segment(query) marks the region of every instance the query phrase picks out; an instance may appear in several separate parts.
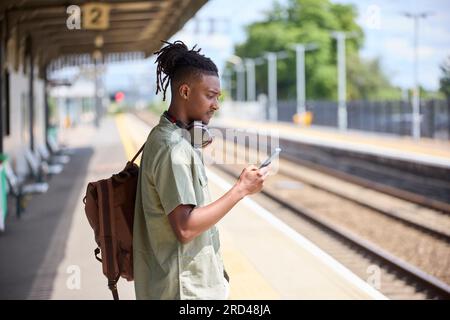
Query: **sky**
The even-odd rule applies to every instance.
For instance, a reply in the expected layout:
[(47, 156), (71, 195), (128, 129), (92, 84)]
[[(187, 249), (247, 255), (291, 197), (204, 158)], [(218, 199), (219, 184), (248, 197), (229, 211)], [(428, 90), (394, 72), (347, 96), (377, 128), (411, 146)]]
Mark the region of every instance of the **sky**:
[(427, 89), (437, 90), (439, 86), (440, 71), (439, 66), (444, 60), (450, 56), (450, 0), (400, 0), (394, 1), (380, 0), (376, 1), (362, 0), (354, 1), (346, 0), (338, 2), (355, 4), (359, 13), (357, 21), (363, 28), (365, 33), (365, 45), (361, 52), (362, 57), (373, 58), (380, 56), (383, 68), (390, 77), (393, 83), (404, 88), (413, 86), (413, 78), (414, 48), (413, 44), (414, 32), (413, 20), (404, 16), (403, 12), (417, 13), (425, 12), (431, 14), (424, 19), (420, 19), (418, 36), (419, 36), (418, 52), (419, 56), (419, 82)]
[[(450, 54), (450, 0), (331, 0), (335, 3), (353, 4), (357, 9), (358, 13), (357, 21), (364, 31), (365, 35), (365, 43), (360, 53), (364, 58), (380, 58), (383, 69), (394, 85), (404, 88), (411, 88), (414, 82), (413, 77), (413, 38), (414, 34), (413, 21), (403, 16), (403, 11), (412, 13), (425, 12), (432, 14), (425, 19), (420, 19), (419, 38), (419, 83), (429, 90), (438, 90), (440, 71), (439, 66)], [(233, 54), (234, 45), (245, 41), (245, 26), (253, 22), (263, 19), (267, 10), (273, 7), (274, 0), (209, 0), (197, 13), (171, 40), (182, 40), (190, 47), (198, 43), (205, 55), (213, 59), (221, 71), (228, 57)], [(113, 76), (106, 82), (111, 86), (118, 86), (124, 80), (123, 75), (130, 75), (133, 70), (133, 82), (154, 81), (155, 69), (152, 58), (143, 63), (134, 63), (127, 66), (117, 65), (108, 68), (108, 75)], [(215, 22), (211, 33), (211, 17)], [(284, 5), (288, 0), (277, 0)]]

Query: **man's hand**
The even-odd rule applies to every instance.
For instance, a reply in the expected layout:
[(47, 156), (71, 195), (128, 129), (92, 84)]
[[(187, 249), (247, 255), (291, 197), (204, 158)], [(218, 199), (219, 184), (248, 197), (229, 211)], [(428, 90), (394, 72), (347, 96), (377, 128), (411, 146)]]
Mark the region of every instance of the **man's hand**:
[(258, 192), (262, 189), (264, 181), (267, 175), (269, 170), (269, 166), (259, 169), (255, 165), (251, 165), (243, 170), (235, 186), (239, 191), (244, 198), (247, 195), (253, 194)]
[(203, 207), (193, 207), (193, 205), (183, 204), (176, 207), (169, 215), (169, 220), (172, 228), (178, 240), (182, 243), (187, 243), (218, 222), (225, 214), (229, 212), (234, 205), (247, 195), (258, 192), (262, 189), (264, 180), (268, 174), (270, 166), (259, 169), (256, 166), (252, 165), (243, 170), (236, 184), (227, 193), (217, 200)]

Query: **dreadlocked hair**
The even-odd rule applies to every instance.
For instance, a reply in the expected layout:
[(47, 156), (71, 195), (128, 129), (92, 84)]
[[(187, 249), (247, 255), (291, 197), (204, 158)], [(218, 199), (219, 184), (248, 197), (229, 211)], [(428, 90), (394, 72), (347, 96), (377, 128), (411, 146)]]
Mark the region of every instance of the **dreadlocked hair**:
[(165, 41), (160, 41), (168, 45), (153, 53), (157, 55), (156, 64), (157, 62), (157, 85), (156, 94), (161, 91), (163, 92), (163, 100), (165, 100), (167, 87), (170, 83), (188, 74), (201, 75), (199, 74), (213, 75), (218, 76), (218, 71), (217, 67), (211, 59), (200, 54), (201, 48), (196, 49), (197, 44), (191, 50), (181, 41), (178, 40), (173, 43)]

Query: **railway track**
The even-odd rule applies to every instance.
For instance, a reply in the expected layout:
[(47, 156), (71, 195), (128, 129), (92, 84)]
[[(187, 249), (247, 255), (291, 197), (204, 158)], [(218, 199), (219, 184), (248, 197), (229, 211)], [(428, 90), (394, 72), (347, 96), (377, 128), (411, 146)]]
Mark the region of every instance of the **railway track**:
[(403, 299), (449, 299), (448, 287), (428, 282), (429, 276), (424, 273), (417, 275), (406, 271), (402, 264), (396, 264), (391, 256), (383, 255), (379, 256), (370, 246), (360, 246), (367, 241), (354, 237), (347, 238), (345, 231), (340, 233), (335, 226), (331, 226), (327, 223), (323, 223), (312, 216), (311, 212), (301, 211), (286, 206), (275, 199), (268, 197), (267, 194), (255, 195), (253, 199), (277, 216), (295, 230), (314, 243), (362, 279), (372, 285), (387, 297), (394, 300)]
[[(450, 299), (450, 288), (446, 283), (390, 252), (397, 250), (400, 254), (403, 249), (390, 248), (384, 249), (383, 235), (367, 240), (365, 236), (358, 234), (358, 228), (350, 227), (351, 223), (359, 223), (354, 220), (349, 224), (338, 224), (342, 213), (338, 219), (329, 217), (325, 214), (318, 214), (319, 210), (310, 204), (306, 206), (302, 205), (301, 193), (306, 191), (285, 193), (281, 185), (272, 182), (272, 186), (265, 186), (262, 192), (267, 197), (293, 212), (299, 217), (308, 222), (309, 228), (301, 227), (301, 233), (363, 278), (365, 269), (379, 270), (380, 278), (386, 279), (379, 290), (392, 299), (409, 299), (413, 298), (430, 299)], [(396, 230), (404, 234), (395, 246), (401, 247), (402, 241), (408, 238), (412, 241), (421, 236), (423, 242), (429, 243), (428, 247), (440, 246), (440, 253), (450, 255), (450, 249), (447, 238), (424, 227), (419, 229), (414, 223), (408, 223), (375, 210), (371, 209), (375, 214), (385, 216), (387, 221), (383, 222), (387, 229)], [(223, 171), (237, 179), (242, 167), (226, 165), (216, 165)], [(358, 208), (360, 201), (351, 206), (345, 203), (348, 199), (340, 200), (336, 207), (344, 207), (348, 210), (357, 211), (359, 216), (365, 214)], [(290, 181), (288, 188), (295, 188), (296, 178), (279, 172), (276, 176), (281, 182)], [(319, 202), (325, 207), (330, 206), (325, 196), (321, 194)], [(367, 219), (366, 224), (379, 223), (371, 217)], [(445, 263), (439, 268), (447, 274)], [(244, 150), (237, 150), (236, 155), (244, 155)], [(426, 265), (431, 271), (434, 263)], [(411, 246), (408, 251), (416, 251)], [(331, 234), (335, 241), (329, 240)], [(400, 224), (395, 228), (391, 227), (396, 224)], [(366, 213), (370, 216), (374, 213)], [(414, 233), (411, 229), (417, 229)]]
[[(374, 217), (381, 214), (372, 206), (363, 204), (359, 201), (354, 201), (348, 197), (340, 197), (338, 193), (311, 185), (307, 185), (304, 181), (280, 171), (277, 175), (268, 180), (273, 184), (265, 187), (263, 193), (266, 199), (261, 199), (258, 195), (259, 201), (266, 202), (270, 199), (273, 204), (265, 204), (273, 207), (275, 202), (278, 206), (271, 211), (279, 215), (285, 215), (284, 219), (297, 230), (362, 278), (367, 281), (368, 270), (374, 273), (372, 279), (379, 278), (380, 282), (378, 289), (388, 297), (394, 299), (450, 299), (450, 288), (447, 283), (450, 278), (446, 271), (450, 262), (449, 252), (448, 235), (432, 227), (420, 226), (420, 222), (392, 216), (382, 212), (384, 221)], [(334, 206), (349, 212), (357, 212), (357, 216), (366, 218), (365, 223), (369, 225), (377, 224), (377, 229), (385, 229), (388, 243), (390, 233), (400, 235), (392, 244), (375, 241), (384, 235), (370, 235), (371, 227), (368, 234), (351, 225), (358, 225), (358, 219), (346, 217), (347, 221), (338, 221), (344, 214), (336, 212), (329, 214), (323, 212), (316, 206), (320, 205), (325, 208), (333, 206), (333, 201), (337, 201)], [(437, 264), (440, 268), (437, 274), (440, 278), (430, 274), (434, 271), (430, 269), (425, 271), (419, 266), (422, 261), (412, 258), (416, 265), (406, 261), (411, 252), (415, 252), (418, 258), (432, 260), (425, 264), (425, 269)], [(234, 178), (239, 175), (243, 165), (222, 165), (214, 165)], [(244, 155), (249, 151), (235, 145), (233, 149), (233, 157)], [(400, 237), (400, 243), (409, 239), (415, 242), (406, 246), (404, 254), (398, 247)], [(314, 193), (320, 198), (319, 202), (310, 201)], [(155, 123), (148, 119), (142, 119), (151, 125)], [(295, 220), (288, 215), (293, 213), (297, 216)], [(425, 250), (428, 254), (421, 254), (419, 250)], [(301, 198), (305, 193), (308, 198)], [(402, 258), (397, 257), (403, 254)], [(321, 193), (317, 195), (319, 189)]]
[[(419, 164), (402, 160), (396, 160), (381, 156), (377, 157), (372, 155), (336, 149), (330, 147), (311, 145), (281, 137), (278, 142), (283, 151), (281, 157), (307, 167), (324, 172), (331, 176), (405, 200), (450, 215), (450, 168), (434, 167), (429, 165)], [(254, 133), (248, 130), (236, 129), (237, 133), (242, 132), (250, 139), (254, 139)], [(263, 146), (270, 149), (270, 145), (264, 146), (265, 141), (271, 141), (259, 133), (259, 141), (263, 141)], [(218, 126), (217, 128), (226, 137), (225, 133), (228, 128)]]

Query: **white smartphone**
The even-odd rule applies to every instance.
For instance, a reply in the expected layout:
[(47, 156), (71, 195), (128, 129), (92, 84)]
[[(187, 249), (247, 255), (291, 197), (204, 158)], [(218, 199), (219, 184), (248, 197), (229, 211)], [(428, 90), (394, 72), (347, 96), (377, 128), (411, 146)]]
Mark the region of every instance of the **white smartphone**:
[(269, 165), (279, 154), (281, 150), (281, 148), (276, 148), (274, 152), (272, 153), (270, 157), (269, 157), (260, 165), (259, 169), (260, 169)]

